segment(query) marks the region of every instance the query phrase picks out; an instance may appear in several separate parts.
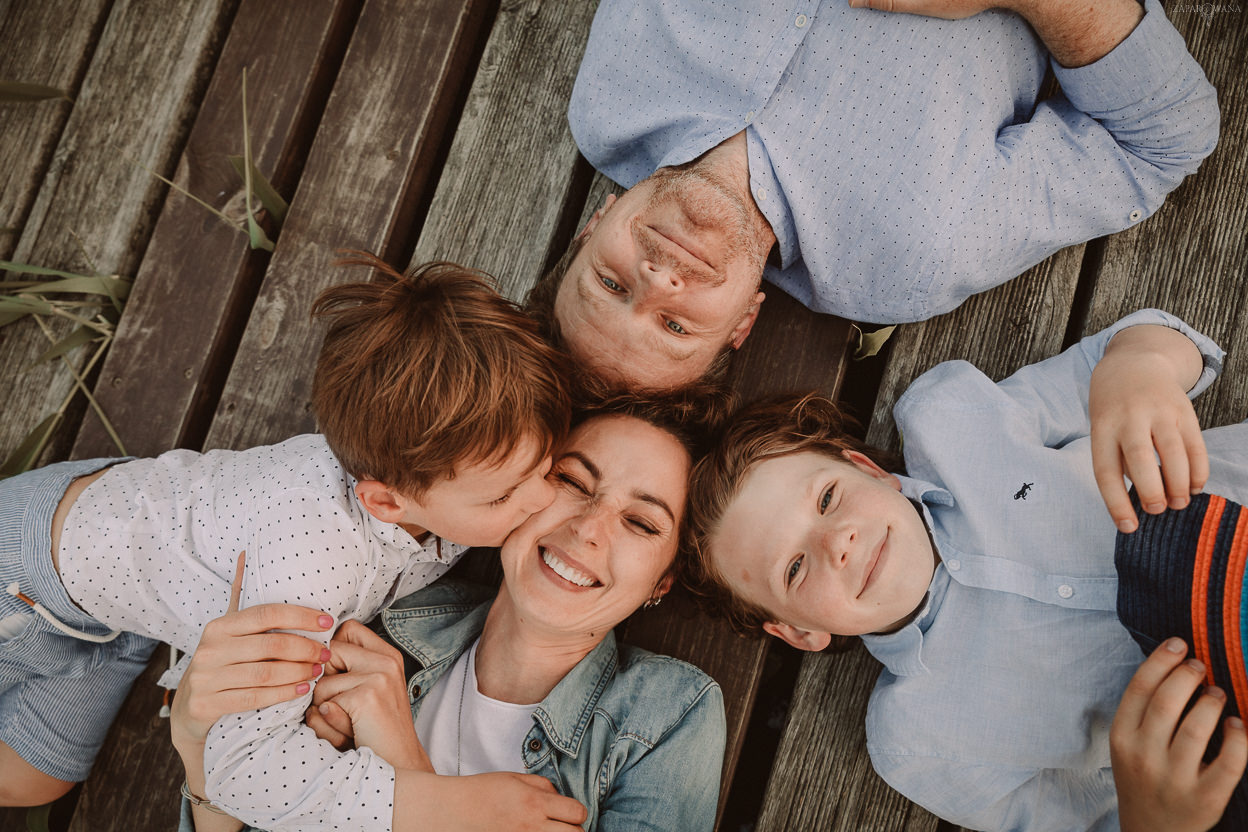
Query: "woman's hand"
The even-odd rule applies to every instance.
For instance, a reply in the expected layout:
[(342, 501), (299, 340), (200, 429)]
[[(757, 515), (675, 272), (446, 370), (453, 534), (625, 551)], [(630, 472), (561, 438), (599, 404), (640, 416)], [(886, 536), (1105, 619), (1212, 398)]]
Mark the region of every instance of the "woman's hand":
[(238, 611), (245, 553), (240, 553), (227, 614), (207, 624), (188, 668), (179, 685), (172, 706), (171, 731), (175, 748), (201, 755), (209, 728), (222, 716), (269, 706), (306, 694), (331, 652), (317, 641), (293, 634), (268, 632), (275, 629), (325, 631), (333, 628), (333, 618), (321, 611), (294, 605), (269, 604)]
[(353, 738), (356, 747), (368, 747), (396, 768), (433, 772), (430, 762), (416, 735), (408, 698), (403, 658), (399, 651), (359, 622), (346, 621), (335, 635), (332, 645), (332, 660), (326, 667), (326, 675), (317, 685), (307, 717), (308, 725), (339, 748)]
[(1186, 394), (1201, 376), (1200, 352), (1186, 335), (1161, 325), (1133, 326), (1116, 333), (1093, 372), (1089, 396), (1089, 415), (1091, 423), (1091, 453), (1096, 481), (1113, 520), (1120, 531), (1130, 533), (1139, 526), (1123, 482), (1123, 474), (1129, 475), (1146, 513), (1157, 514), (1168, 508), (1181, 509), (1189, 504), (1191, 494), (1201, 491), (1209, 475), (1208, 456), (1194, 409)]
[(1248, 740), (1242, 720), (1229, 717), (1224, 724), (1222, 747), (1217, 757), (1207, 765), (1202, 759), (1215, 729), (1226, 695), (1213, 687), (1206, 690), (1184, 718), (1183, 710), (1205, 676), (1204, 666), (1194, 660), (1183, 662), (1187, 647), (1180, 639), (1170, 639), (1157, 648), (1139, 668), (1123, 695), (1110, 732), (1112, 768), (1119, 801), (1120, 824), (1123, 832), (1163, 829), (1173, 832), (1203, 832), (1217, 823), (1245, 769), (1248, 758)]

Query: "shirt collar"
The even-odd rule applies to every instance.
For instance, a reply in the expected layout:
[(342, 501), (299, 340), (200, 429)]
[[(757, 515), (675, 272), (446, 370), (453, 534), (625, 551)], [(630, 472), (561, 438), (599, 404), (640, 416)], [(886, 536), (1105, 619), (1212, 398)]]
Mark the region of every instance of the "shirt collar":
[[(926, 674), (930, 672), (922, 660), (923, 635), (934, 619), (942, 601), (948, 584), (948, 572), (938, 564), (928, 591), (918, 612), (910, 621), (895, 632), (881, 635), (869, 634), (862, 636), (864, 644), (874, 657), (881, 662), (890, 673), (900, 677)], [(949, 491), (932, 484), (898, 474), (902, 494), (918, 506), (930, 535), (934, 524), (928, 504), (951, 506), (954, 501)]]

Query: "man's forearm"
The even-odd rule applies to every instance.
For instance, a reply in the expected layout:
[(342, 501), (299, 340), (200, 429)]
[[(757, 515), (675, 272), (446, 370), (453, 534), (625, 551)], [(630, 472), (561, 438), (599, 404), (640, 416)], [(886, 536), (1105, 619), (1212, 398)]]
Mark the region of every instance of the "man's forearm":
[(1079, 67), (1095, 62), (1110, 52), (1129, 35), (1143, 18), (1143, 8), (1137, 0), (1008, 0), (1002, 4), (1024, 17), (1035, 30), (1055, 59), (1064, 67)]

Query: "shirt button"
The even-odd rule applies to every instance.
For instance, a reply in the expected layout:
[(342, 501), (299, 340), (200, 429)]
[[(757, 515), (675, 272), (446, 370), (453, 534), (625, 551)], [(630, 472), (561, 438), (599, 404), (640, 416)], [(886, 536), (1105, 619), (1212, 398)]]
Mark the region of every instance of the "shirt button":
[(1070, 586), (1064, 584), (1058, 587), (1057, 592), (1060, 597), (1064, 599), (1068, 599), (1074, 595), (1074, 589)]
[(960, 560), (956, 559), (952, 559), (945, 562), (947, 567), (950, 571), (958, 571), (961, 565)]
[(765, 189), (759, 188), (756, 192), (756, 196), (757, 200), (761, 202), (765, 202), (767, 198), (767, 193)]
[(542, 748), (542, 744), (540, 740), (534, 738), (529, 741), (528, 747), (531, 752), (539, 752)]
[(800, 29), (805, 27), (808, 22), (807, 16), (803, 14), (798, 14), (795, 20), (795, 26)]
[(746, 122), (751, 122), (754, 120), (756, 113), (752, 110), (747, 113), (746, 118)]
[(1129, 220), (1134, 223), (1139, 221), (1143, 215), (1141, 210), (1135, 209), (1130, 212), (1129, 216)]

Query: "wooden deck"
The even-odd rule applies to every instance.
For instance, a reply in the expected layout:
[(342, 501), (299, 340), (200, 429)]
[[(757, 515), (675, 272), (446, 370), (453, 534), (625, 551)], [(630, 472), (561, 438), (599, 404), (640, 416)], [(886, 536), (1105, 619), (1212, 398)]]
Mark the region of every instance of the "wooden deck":
[[(373, 250), (397, 265), (443, 257), (490, 271), (508, 295), (520, 298), (612, 186), (579, 159), (564, 114), (595, 4), (572, 0), (0, 0), (0, 78), (57, 86), (74, 99), (0, 105), (0, 257), (54, 268), (134, 277), (134, 287), (111, 350), (87, 378), (130, 454), (149, 455), (171, 448), (247, 447), (312, 429), (308, 397), (319, 332), (307, 321), (310, 301), (320, 289), (344, 277), (330, 266), (338, 247)], [(1199, 405), (1206, 424), (1247, 417), (1245, 274), (1248, 270), (1248, 81), (1243, 71), (1248, 15), (1174, 16), (1220, 93), (1224, 133), (1218, 151), (1154, 218), (1115, 238), (1063, 251), (1022, 278), (938, 320), (900, 328), (887, 355), (866, 365), (847, 365), (848, 323), (813, 315), (776, 292), (732, 370), (733, 383), (746, 394), (807, 386), (836, 394), (846, 374), (868, 377), (883, 367), (870, 438), (890, 443), (888, 409), (912, 378), (941, 359), (963, 356), (999, 377), (1140, 305), (1161, 305), (1187, 318), (1230, 350), (1226, 374)], [(862, 711), (877, 668), (862, 651), (804, 659), (757, 829), (948, 830), (874, 778), (863, 748)], [(160, 655), (128, 699), (87, 784), (57, 808), (74, 831), (173, 829), (181, 773), (158, 711)], [(731, 735), (723, 793), (762, 789), (759, 760), (734, 775), (769, 645), (735, 638), (677, 601), (625, 624), (627, 639), (697, 662), (725, 686)], [(0, 328), (0, 458), (67, 397), (75, 381), (62, 362), (27, 367), (47, 347), (49, 335), (29, 321)], [(150, 175), (156, 171), (230, 216), (242, 216), (242, 185), (226, 157), (243, 152), (241, 77), (246, 67), (251, 145), (257, 165), (291, 204), (272, 253), (248, 249), (246, 237)], [(115, 454), (101, 421), (76, 400), (42, 461)], [(0, 810), (0, 830), (24, 830), (24, 811)], [(49, 318), (50, 337), (64, 337), (74, 325)], [(723, 829), (749, 828), (755, 817), (731, 816)]]

